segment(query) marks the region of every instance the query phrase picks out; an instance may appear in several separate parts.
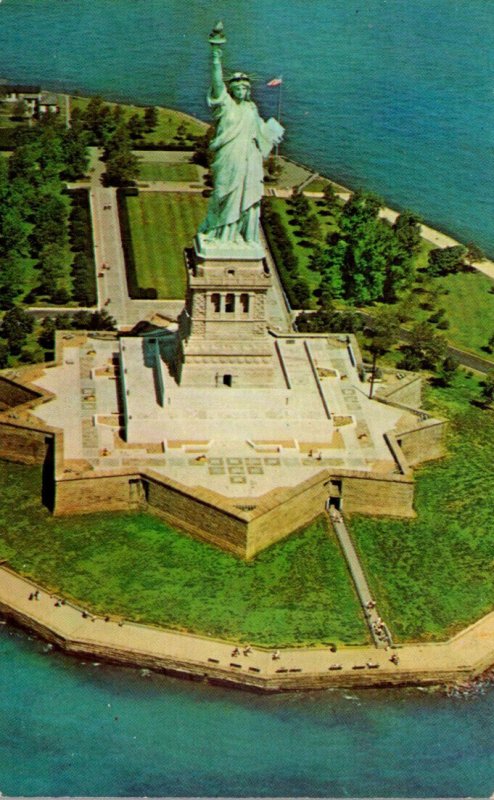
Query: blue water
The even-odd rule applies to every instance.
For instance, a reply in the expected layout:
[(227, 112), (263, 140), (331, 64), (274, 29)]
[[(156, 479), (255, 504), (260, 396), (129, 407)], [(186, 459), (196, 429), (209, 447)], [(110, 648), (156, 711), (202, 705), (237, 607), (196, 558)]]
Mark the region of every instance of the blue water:
[[(391, 205), (419, 210), (426, 220), (466, 241), (474, 240), (494, 255), (494, 47), (493, 4), (485, 0), (303, 0), (156, 0), (4, 0), (0, 5), (0, 74), (13, 80), (150, 104), (168, 105), (207, 118), (204, 97), (207, 85), (208, 32), (216, 18), (223, 17), (228, 35), (227, 66), (254, 72), (255, 92), (264, 116), (276, 112), (278, 93), (265, 87), (267, 79), (283, 74), (283, 120), (287, 130), (284, 152), (354, 187), (361, 186), (381, 193)], [(488, 796), (494, 789), (494, 693), (468, 702), (417, 692), (327, 692), (266, 697), (69, 660), (8, 627), (0, 626), (0, 792), (11, 795), (79, 795)]]
[(73, 661), (18, 632), (2, 626), (0, 633), (0, 790), (7, 795), (234, 796), (489, 796), (494, 788), (494, 692), (477, 700), (461, 701), (419, 692), (325, 692), (263, 696), (151, 675), (142, 675), (139, 671)]
[(494, 5), (486, 0), (209, 0), (4, 0), (0, 6), (0, 75), (19, 81), (38, 81), (48, 87), (104, 94), (112, 98), (179, 107), (206, 119), (205, 95), (207, 83), (208, 33), (215, 18), (223, 17), (228, 34), (227, 65), (255, 73), (257, 98), (265, 115), (276, 111), (277, 91), (264, 88), (267, 79), (283, 74), (283, 116), (287, 131), (284, 152), (354, 187), (361, 186), (378, 192), (395, 207), (409, 207), (421, 213), (426, 221), (466, 241), (473, 240), (494, 256)]

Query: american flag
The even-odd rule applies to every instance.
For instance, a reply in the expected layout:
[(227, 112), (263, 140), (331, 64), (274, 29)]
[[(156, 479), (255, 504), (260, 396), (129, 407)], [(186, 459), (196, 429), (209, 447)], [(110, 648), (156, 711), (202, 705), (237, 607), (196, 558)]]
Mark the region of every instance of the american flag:
[(278, 86), (282, 84), (282, 79), (281, 77), (277, 77), (270, 80), (266, 85), (269, 87), (274, 87)]

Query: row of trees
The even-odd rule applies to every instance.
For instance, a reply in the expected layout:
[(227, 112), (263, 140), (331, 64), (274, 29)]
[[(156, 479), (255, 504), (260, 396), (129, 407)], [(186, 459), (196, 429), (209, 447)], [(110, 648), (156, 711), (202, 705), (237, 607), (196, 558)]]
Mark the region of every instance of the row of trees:
[(306, 281), (300, 277), (298, 260), (296, 256), (292, 242), (280, 217), (268, 200), (263, 200), (262, 205), (263, 220), (270, 247), (283, 283), (290, 305), (294, 308), (304, 308), (310, 300), (310, 290)]
[(53, 357), (53, 352), (56, 331), (72, 329), (81, 330), (106, 331), (115, 330), (116, 322), (105, 310), (92, 312), (84, 311), (79, 311), (72, 315), (66, 314), (45, 317), (40, 324), (36, 323), (33, 317), (20, 306), (14, 306), (4, 314), (0, 327), (0, 370), (8, 366), (10, 355), (17, 356), (21, 362), (44, 361), (46, 350), (49, 357)]
[(55, 302), (66, 302), (67, 297), (61, 301), (57, 294), (65, 292), (66, 266), (70, 258), (68, 246), (68, 224), (70, 202), (65, 189), (66, 181), (78, 178), (87, 170), (88, 161), (85, 137), (71, 129), (66, 129), (53, 115), (46, 115), (36, 127), (27, 131), (20, 130), (16, 147), (8, 159), (0, 158), (0, 307), (9, 308), (26, 284), (26, 272), (31, 262), (39, 272), (39, 278), (32, 294), (46, 297)]

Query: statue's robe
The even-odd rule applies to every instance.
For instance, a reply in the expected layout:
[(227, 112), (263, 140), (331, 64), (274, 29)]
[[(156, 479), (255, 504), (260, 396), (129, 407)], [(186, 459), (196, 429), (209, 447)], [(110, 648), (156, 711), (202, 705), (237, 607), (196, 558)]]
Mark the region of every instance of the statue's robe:
[(208, 97), (208, 102), (212, 110), (217, 126), (210, 148), (215, 155), (212, 166), (213, 184), (213, 193), (210, 200), (206, 219), (201, 227), (201, 232), (208, 237), (225, 241), (243, 239), (247, 241), (259, 241), (259, 217), (260, 203), (263, 193), (263, 157), (267, 157), (274, 143), (266, 128), (266, 124), (259, 115), (255, 104), (248, 99), (238, 103), (230, 96), (225, 86), (219, 98)]

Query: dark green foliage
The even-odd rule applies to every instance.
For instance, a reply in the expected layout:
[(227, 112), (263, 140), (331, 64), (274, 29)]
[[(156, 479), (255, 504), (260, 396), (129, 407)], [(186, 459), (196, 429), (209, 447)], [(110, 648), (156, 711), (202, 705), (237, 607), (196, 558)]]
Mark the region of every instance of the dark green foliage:
[(158, 113), (156, 107), (146, 107), (144, 114), (144, 119), (146, 131), (151, 132), (156, 128), (158, 121)]
[(42, 322), (41, 328), (38, 334), (37, 340), (42, 347), (48, 350), (53, 350), (55, 343), (55, 338), (56, 324), (54, 319), (49, 317), (45, 317)]
[(301, 332), (315, 332), (319, 333), (330, 332), (337, 332), (354, 333), (363, 329), (363, 321), (361, 315), (355, 310), (350, 308), (343, 311), (337, 311), (330, 307), (320, 308), (316, 313), (303, 312), (297, 316), (296, 323), (297, 330)]
[(93, 237), (91, 224), (88, 192), (84, 190), (78, 190), (71, 193), (70, 237), (72, 248), (75, 254), (73, 259), (71, 271), (72, 277), (72, 296), (79, 304), (88, 306), (95, 305), (97, 297), (96, 280), (96, 267), (94, 259)]
[(481, 384), (481, 401), (487, 406), (491, 404), (494, 400), (494, 371), (490, 371), (485, 377)]
[(437, 277), (463, 271), (465, 258), (467, 254), (467, 250), (462, 244), (443, 248), (437, 248), (430, 251), (427, 268), (427, 273), (431, 276)]
[(279, 215), (268, 202), (263, 201), (262, 210), (264, 227), (273, 256), (291, 306), (297, 308), (307, 303), (310, 297), (310, 292), (306, 283), (297, 277), (298, 263), (293, 246)]
[(125, 186), (131, 184), (138, 178), (139, 172), (138, 160), (132, 151), (132, 145), (128, 127), (122, 124), (107, 139), (104, 154), (104, 159), (106, 163), (106, 170), (104, 178), (107, 185), (116, 186)]
[(8, 366), (9, 348), (8, 343), (0, 338), (0, 369), (3, 369)]
[(133, 144), (135, 144), (142, 141), (146, 131), (146, 124), (145, 119), (140, 115), (135, 113), (127, 120), (127, 128), (131, 139)]
[(405, 251), (411, 255), (417, 254), (421, 245), (421, 218), (413, 212), (406, 210), (398, 215), (393, 226), (396, 237), (398, 241)]
[(480, 262), (485, 260), (485, 255), (482, 249), (477, 245), (473, 242), (470, 242), (465, 245), (467, 251), (465, 256), (470, 266), (475, 262)]
[(85, 330), (111, 331), (116, 329), (116, 321), (105, 309), (93, 312), (80, 310), (73, 315), (71, 325), (68, 326), (76, 329)]
[(21, 308), (16, 306), (7, 311), (4, 316), (0, 329), (0, 334), (7, 342), (10, 352), (15, 355), (20, 353), (28, 334), (32, 331), (34, 324), (33, 319)]
[(446, 355), (447, 344), (443, 337), (437, 334), (431, 324), (426, 322), (422, 322), (416, 324), (411, 331), (409, 341), (402, 349), (404, 356), (399, 366), (402, 368), (411, 370), (426, 369), (435, 369)]
[(214, 129), (210, 128), (204, 136), (197, 137), (195, 141), (195, 147), (192, 159), (193, 163), (194, 163), (209, 169), (212, 161), (212, 155), (209, 147), (214, 134)]

